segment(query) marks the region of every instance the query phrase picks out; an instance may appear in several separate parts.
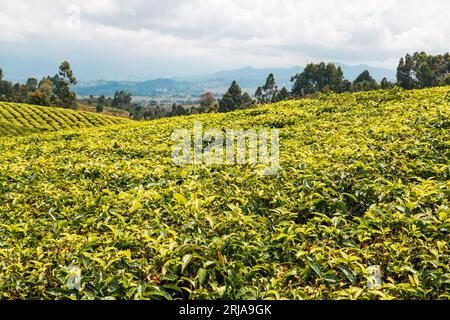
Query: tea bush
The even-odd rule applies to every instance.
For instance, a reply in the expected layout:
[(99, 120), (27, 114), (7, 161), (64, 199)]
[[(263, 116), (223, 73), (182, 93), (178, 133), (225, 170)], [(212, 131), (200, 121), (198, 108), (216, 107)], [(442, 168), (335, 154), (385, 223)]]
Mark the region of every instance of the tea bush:
[[(283, 102), (225, 114), (211, 114), (165, 119), (127, 125), (63, 131), (0, 139), (0, 299), (368, 299), (450, 299), (449, 231), (450, 227), (450, 122), (449, 87), (412, 91), (393, 90), (338, 95), (330, 94), (311, 99)], [(178, 128), (192, 128), (194, 121), (202, 121), (205, 127), (224, 128), (280, 128), (280, 160), (282, 168), (275, 176), (260, 176), (255, 165), (174, 166), (170, 158), (172, 149), (171, 132)], [(368, 285), (368, 270), (375, 265), (381, 272), (381, 286)]]
[(36, 106), (32, 105), (15, 103), (0, 102), (0, 136), (15, 136), (48, 131), (54, 131), (63, 129), (95, 127), (100, 126), (127, 123), (127, 119), (113, 117), (92, 113), (75, 111), (61, 108)]

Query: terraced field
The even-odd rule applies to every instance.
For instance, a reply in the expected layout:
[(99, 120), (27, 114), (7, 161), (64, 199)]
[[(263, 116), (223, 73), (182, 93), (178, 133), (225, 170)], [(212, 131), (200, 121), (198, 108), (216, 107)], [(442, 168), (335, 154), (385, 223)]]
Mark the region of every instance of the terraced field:
[(111, 117), (93, 113), (76, 111), (52, 107), (46, 107), (15, 103), (0, 102), (0, 135), (5, 136), (15, 136), (41, 132), (62, 130), (63, 129), (86, 128), (125, 123), (128, 123), (127, 119)]
[[(321, 96), (315, 99), (283, 102), (225, 114), (208, 114), (135, 123), (131, 125), (46, 133), (22, 137), (0, 138), (0, 298), (91, 299), (450, 299), (450, 87), (411, 91), (396, 90)], [(201, 121), (205, 128), (280, 128), (280, 170), (274, 176), (260, 176), (257, 165), (174, 166), (171, 159), (173, 130), (180, 128), (192, 129), (194, 121)]]

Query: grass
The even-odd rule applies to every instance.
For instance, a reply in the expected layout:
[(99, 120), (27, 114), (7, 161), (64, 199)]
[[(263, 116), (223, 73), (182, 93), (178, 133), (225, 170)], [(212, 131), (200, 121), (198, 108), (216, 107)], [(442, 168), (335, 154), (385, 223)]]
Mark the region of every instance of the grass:
[(16, 136), (49, 131), (55, 131), (64, 129), (83, 128), (96, 127), (115, 124), (126, 123), (127, 120), (113, 117), (84, 112), (52, 107), (46, 107), (15, 103), (0, 102), (0, 135), (5, 136)]
[[(24, 137), (0, 138), (0, 299), (36, 298), (49, 299), (415, 299), (450, 299), (450, 265), (449, 233), (450, 227), (450, 96), (448, 87), (411, 91), (396, 90), (336, 95), (323, 95), (315, 99), (283, 102), (225, 114), (198, 115), (115, 126), (37, 134)], [(274, 176), (260, 176), (254, 166), (174, 166), (171, 161), (172, 144), (170, 137), (174, 128), (192, 128), (193, 121), (202, 121), (205, 128), (280, 128), (282, 169)], [(381, 286), (367, 286), (374, 265), (381, 269)]]

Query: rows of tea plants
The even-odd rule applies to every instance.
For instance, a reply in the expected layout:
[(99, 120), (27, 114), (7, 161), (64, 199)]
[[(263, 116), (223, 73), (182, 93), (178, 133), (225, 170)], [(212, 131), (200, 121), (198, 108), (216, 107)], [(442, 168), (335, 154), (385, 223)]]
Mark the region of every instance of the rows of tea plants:
[(37, 106), (25, 104), (0, 102), (0, 136), (14, 136), (41, 132), (61, 130), (61, 129), (80, 128), (94, 127), (124, 123), (128, 121), (126, 119), (118, 118), (85, 112), (81, 112), (59, 108)]
[[(121, 127), (106, 127), (38, 134), (13, 138), (0, 138), (0, 299), (380, 299), (450, 299), (450, 251), (449, 246), (450, 210), (450, 87), (412, 91), (397, 90), (321, 96), (315, 99), (283, 102), (225, 114), (213, 114), (164, 119)], [(274, 176), (260, 176), (256, 165), (173, 166), (171, 159), (172, 148), (171, 133), (176, 128), (192, 128), (194, 121), (202, 121), (205, 128), (280, 128), (280, 160), (282, 168)]]

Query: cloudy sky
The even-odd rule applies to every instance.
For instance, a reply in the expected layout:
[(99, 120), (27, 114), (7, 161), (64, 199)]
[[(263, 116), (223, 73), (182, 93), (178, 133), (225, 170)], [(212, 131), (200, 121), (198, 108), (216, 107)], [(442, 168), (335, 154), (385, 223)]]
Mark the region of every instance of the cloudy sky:
[(202, 74), (222, 70), (247, 66), (262, 67), (289, 67), (319, 60), (342, 62), (353, 65), (363, 63), (378, 67), (395, 68), (399, 58), (408, 52), (425, 51), (432, 53), (442, 53), (450, 50), (450, 1), (446, 0), (307, 0), (163, 0), (81, 0), (61, 1), (39, 0), (0, 0), (0, 65), (9, 79), (23, 79), (30, 75), (39, 76), (54, 74), (60, 61), (68, 59), (81, 80), (108, 79), (135, 79)]

